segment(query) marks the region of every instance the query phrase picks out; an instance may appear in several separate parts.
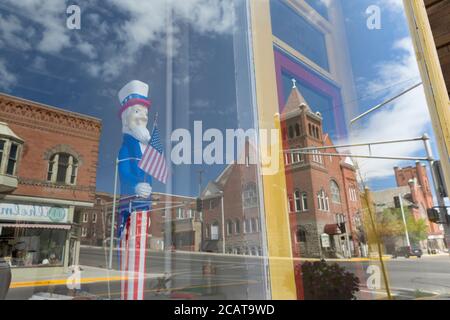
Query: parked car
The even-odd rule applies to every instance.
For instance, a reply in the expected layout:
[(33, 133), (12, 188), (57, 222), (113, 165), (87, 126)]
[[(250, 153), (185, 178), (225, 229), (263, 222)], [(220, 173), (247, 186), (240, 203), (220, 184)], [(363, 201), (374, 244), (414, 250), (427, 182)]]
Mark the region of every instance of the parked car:
[(402, 256), (406, 258), (408, 258), (412, 256), (415, 256), (419, 258), (423, 255), (423, 253), (421, 249), (417, 247), (404, 246), (396, 249), (393, 255), (393, 258), (398, 258), (396, 257)]
[(3, 258), (0, 257), (0, 300), (4, 300), (5, 299), (8, 292), (11, 280), (11, 272), (9, 263)]

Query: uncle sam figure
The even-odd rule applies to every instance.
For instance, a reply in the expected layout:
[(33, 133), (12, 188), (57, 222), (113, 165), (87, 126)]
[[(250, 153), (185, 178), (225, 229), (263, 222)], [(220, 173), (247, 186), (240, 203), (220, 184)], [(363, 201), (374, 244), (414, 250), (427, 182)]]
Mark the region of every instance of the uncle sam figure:
[(148, 114), (151, 103), (149, 99), (149, 86), (145, 83), (138, 80), (133, 80), (124, 86), (119, 93), (120, 109), (119, 113), (122, 123), (123, 141), (118, 155), (121, 199), (119, 206), (120, 213), (118, 234), (120, 241), (120, 266), (122, 273), (121, 297), (125, 300), (142, 300), (144, 291), (147, 237), (150, 224), (151, 195), (152, 191), (152, 176), (141, 169), (139, 163), (150, 141), (151, 136), (147, 127), (148, 123)]

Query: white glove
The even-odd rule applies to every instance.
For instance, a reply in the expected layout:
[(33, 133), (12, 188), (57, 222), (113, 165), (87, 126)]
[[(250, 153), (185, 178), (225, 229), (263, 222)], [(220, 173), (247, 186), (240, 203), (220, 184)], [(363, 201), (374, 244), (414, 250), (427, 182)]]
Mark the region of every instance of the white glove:
[(140, 197), (145, 198), (149, 198), (151, 194), (152, 191), (152, 187), (147, 183), (140, 183), (136, 185), (135, 189), (135, 193)]

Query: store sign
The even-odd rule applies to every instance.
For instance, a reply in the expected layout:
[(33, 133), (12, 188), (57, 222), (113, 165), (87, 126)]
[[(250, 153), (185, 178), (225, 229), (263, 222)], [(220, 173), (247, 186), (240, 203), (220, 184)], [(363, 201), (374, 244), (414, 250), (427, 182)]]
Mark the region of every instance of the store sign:
[(0, 203), (0, 220), (21, 221), (43, 222), (64, 223), (68, 222), (68, 208), (54, 207), (35, 205), (16, 204), (8, 203)]
[(323, 248), (329, 248), (330, 246), (330, 238), (328, 234), (324, 233), (322, 234), (321, 235), (321, 243)]

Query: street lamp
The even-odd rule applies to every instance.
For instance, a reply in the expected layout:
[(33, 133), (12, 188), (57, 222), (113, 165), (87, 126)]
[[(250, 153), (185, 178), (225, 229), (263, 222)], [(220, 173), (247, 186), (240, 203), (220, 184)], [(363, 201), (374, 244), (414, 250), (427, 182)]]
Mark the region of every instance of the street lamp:
[(111, 271), (112, 267), (113, 256), (114, 236), (115, 218), (116, 208), (116, 204), (117, 198), (116, 200), (117, 192), (117, 184), (118, 168), (120, 163), (127, 161), (134, 160), (139, 161), (142, 159), (136, 158), (130, 158), (120, 159), (116, 158), (115, 163), (114, 187), (113, 200), (111, 226), (110, 240), (109, 257), (109, 262), (108, 267)]
[(411, 247), (410, 239), (409, 236), (407, 226), (404, 209), (403, 204), (403, 200), (401, 192), (398, 196), (399, 198), (400, 207), (403, 221), (405, 231), (407, 246), (410, 247)]

